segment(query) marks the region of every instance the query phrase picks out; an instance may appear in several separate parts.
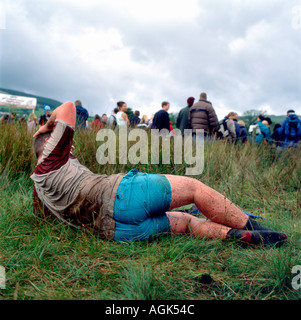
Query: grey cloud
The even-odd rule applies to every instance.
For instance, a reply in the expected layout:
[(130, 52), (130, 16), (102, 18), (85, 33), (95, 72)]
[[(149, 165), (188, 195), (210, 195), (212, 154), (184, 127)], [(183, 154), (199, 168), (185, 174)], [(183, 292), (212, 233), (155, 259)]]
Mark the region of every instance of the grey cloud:
[[(235, 109), (241, 113), (247, 109), (259, 108), (263, 105), (270, 105), (274, 113), (282, 114), (284, 105), (290, 105), (300, 109), (300, 30), (294, 30), (291, 26), (291, 4), (279, 0), (262, 2), (256, 1), (220, 1), (204, 0), (198, 2), (203, 9), (195, 19), (187, 22), (155, 23), (135, 20), (124, 7), (122, 9), (107, 2), (84, 6), (62, 1), (20, 1), (12, 1), (25, 9), (23, 17), (9, 16), (7, 30), (1, 30), (1, 86), (24, 90), (62, 100), (74, 100), (80, 97), (94, 114), (102, 112), (97, 108), (102, 108), (108, 113), (115, 107), (114, 102), (135, 93), (135, 100), (129, 102), (135, 107), (155, 101), (170, 100), (172, 107), (171, 112), (178, 111), (186, 102), (187, 96), (193, 96), (197, 99), (201, 91), (207, 91), (210, 101), (221, 103), (228, 109)], [(137, 64), (137, 69), (120, 72), (117, 67), (113, 67), (103, 74), (84, 63), (74, 47), (70, 48), (68, 43), (52, 38), (51, 30), (54, 26), (58, 28), (61, 24), (63, 34), (78, 35), (85, 28), (89, 27), (106, 29), (113, 28), (119, 31), (124, 46), (130, 48), (131, 60)], [(262, 22), (266, 29), (258, 38), (251, 39), (247, 36), (252, 28)], [(239, 39), (246, 46), (239, 50), (231, 51), (230, 44)]]

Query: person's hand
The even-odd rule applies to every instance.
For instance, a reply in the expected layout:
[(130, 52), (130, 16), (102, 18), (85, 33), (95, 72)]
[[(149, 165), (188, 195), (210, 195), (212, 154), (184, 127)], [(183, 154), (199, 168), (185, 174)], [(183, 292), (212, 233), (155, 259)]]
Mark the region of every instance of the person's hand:
[(41, 126), (39, 129), (37, 130), (33, 136), (33, 138), (34, 138), (40, 134), (45, 133), (49, 131), (51, 131), (51, 129), (46, 125)]
[(71, 155), (72, 153), (75, 148), (72, 144), (70, 151)]

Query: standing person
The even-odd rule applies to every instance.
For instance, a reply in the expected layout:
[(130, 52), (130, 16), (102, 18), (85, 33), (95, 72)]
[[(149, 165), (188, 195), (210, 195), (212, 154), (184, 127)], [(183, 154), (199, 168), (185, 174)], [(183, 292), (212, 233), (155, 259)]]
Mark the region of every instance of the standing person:
[[(160, 234), (190, 234), (197, 238), (220, 239), (231, 239), (253, 244), (268, 245), (281, 245), (285, 243), (287, 236), (261, 225), (246, 214), (223, 195), (198, 180), (189, 177), (173, 175), (143, 173), (133, 169), (126, 174), (101, 175), (95, 174), (81, 164), (71, 152), (76, 120), (76, 110), (73, 102), (68, 102), (55, 109), (47, 123), (34, 134), (33, 150), (38, 163), (30, 177), (34, 182), (34, 205), (36, 209), (45, 207), (60, 219), (76, 228), (90, 230), (107, 239), (118, 241), (138, 241), (147, 240)], [(209, 220), (203, 219), (181, 212), (177, 212), (172, 210), (194, 202), (197, 207)]]
[(127, 105), (125, 102), (121, 101), (120, 100), (117, 104), (118, 108), (118, 111), (116, 115), (116, 122), (118, 127), (128, 127), (129, 125), (129, 120), (127, 115), (125, 112), (127, 109)]
[(140, 114), (140, 113), (137, 109), (134, 113), (134, 115), (130, 120), (130, 126), (134, 128), (135, 127), (140, 123), (141, 119), (139, 118)]
[(97, 132), (104, 126), (99, 115), (97, 113), (94, 117), (94, 119), (91, 124), (92, 131), (93, 130)]
[(240, 133), (240, 127), (238, 123), (238, 120), (239, 116), (235, 111), (234, 114), (232, 118), (233, 122), (234, 122), (235, 128), (236, 138), (235, 143), (237, 143)]
[(82, 102), (80, 100), (76, 100), (75, 102), (76, 110), (76, 129), (82, 129), (86, 128), (86, 122), (88, 119), (89, 115), (87, 109), (86, 109), (82, 106)]
[(154, 114), (152, 114), (148, 122), (147, 128), (152, 128), (154, 116)]
[(170, 103), (166, 101), (163, 101), (161, 105), (162, 109), (155, 113), (153, 120), (152, 127), (152, 128), (161, 130), (163, 129), (168, 129), (166, 130), (170, 131), (170, 121), (168, 111), (170, 107)]
[[(267, 127), (269, 132), (269, 136), (271, 136), (271, 131), (269, 126), (269, 122), (267, 120), (263, 120), (262, 123)], [(265, 145), (268, 145), (268, 143), (266, 139), (264, 142)]]
[(107, 119), (108, 121), (107, 116), (104, 112), (104, 114), (102, 116), (101, 120), (104, 126), (108, 125), (107, 124)]
[[(271, 141), (270, 131), (268, 127), (261, 122), (265, 120), (265, 118), (263, 115), (259, 115), (257, 119), (256, 126), (256, 143), (259, 144), (263, 143), (265, 144), (269, 144)], [(252, 131), (251, 133), (251, 137), (250, 138), (252, 143), (253, 138)]]
[(38, 120), (35, 114), (35, 112), (34, 114), (33, 112), (29, 115), (28, 120), (27, 126), (28, 130), (33, 131), (35, 130), (38, 124)]
[(271, 135), (272, 141), (275, 145), (277, 148), (281, 146), (281, 142), (283, 139), (282, 135), (279, 132), (280, 127), (281, 129), (281, 124), (277, 123), (276, 123), (274, 127), (272, 137)]
[(42, 115), (41, 116), (39, 120), (39, 127), (45, 125), (49, 118), (50, 118), (51, 114), (51, 107), (49, 105), (45, 105), (47, 106), (44, 106), (44, 114)]
[(240, 130), (236, 128), (236, 126), (234, 120), (235, 118), (237, 121), (236, 116), (237, 114), (234, 112), (228, 112), (230, 113), (226, 116), (225, 116), (220, 125), (219, 133), (220, 132), (221, 132), (222, 138), (226, 139), (235, 143), (237, 135), (237, 130)]
[(204, 136), (212, 135), (217, 132), (219, 127), (218, 120), (217, 116), (211, 102), (207, 100), (207, 93), (201, 93), (199, 101), (192, 106), (189, 111), (189, 123), (193, 133), (195, 133), (197, 129), (204, 129)]
[(119, 110), (119, 108), (117, 107), (115, 108), (114, 108), (113, 112), (110, 116), (108, 120), (108, 124), (111, 128), (115, 128), (117, 124), (116, 120), (116, 116)]
[(242, 143), (246, 143), (248, 139), (248, 135), (247, 131), (245, 127), (245, 122), (242, 120), (238, 120), (240, 121), (237, 121), (240, 130), (239, 131), (238, 141)]
[(177, 128), (181, 130), (182, 134), (184, 134), (184, 130), (187, 129), (189, 129), (189, 111), (191, 107), (194, 103), (195, 99), (194, 97), (189, 97), (187, 100), (187, 106), (181, 109), (178, 115), (176, 124)]
[(297, 147), (301, 138), (301, 121), (296, 114), (294, 110), (291, 109), (287, 111), (287, 117), (282, 124), (281, 128), (279, 128), (279, 133), (282, 137), (283, 135), (283, 140), (281, 144), (282, 147)]
[(148, 119), (147, 115), (143, 115), (140, 122), (137, 126), (138, 128), (142, 128), (146, 129), (148, 125)]

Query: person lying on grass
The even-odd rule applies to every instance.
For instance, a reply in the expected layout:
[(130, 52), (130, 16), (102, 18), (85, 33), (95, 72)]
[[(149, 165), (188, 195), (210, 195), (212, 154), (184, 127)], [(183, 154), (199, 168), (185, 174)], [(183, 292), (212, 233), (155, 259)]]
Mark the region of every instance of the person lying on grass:
[[(150, 174), (138, 172), (134, 169), (126, 174), (101, 175), (92, 173), (89, 169), (82, 165), (71, 152), (76, 118), (76, 110), (73, 102), (66, 102), (54, 110), (48, 122), (37, 131), (34, 135), (33, 149), (38, 161), (31, 178), (34, 182), (34, 206), (43, 205), (59, 218), (76, 227), (92, 230), (97, 233), (103, 238), (124, 241), (146, 240), (163, 233), (183, 234), (187, 233), (199, 238), (203, 237), (225, 239), (229, 238), (253, 244), (263, 244), (282, 245), (287, 239), (286, 235), (263, 226), (243, 212), (224, 196), (196, 179), (184, 176), (157, 174)], [(193, 203), (195, 204), (202, 214), (210, 220), (202, 219), (189, 214), (172, 210)]]

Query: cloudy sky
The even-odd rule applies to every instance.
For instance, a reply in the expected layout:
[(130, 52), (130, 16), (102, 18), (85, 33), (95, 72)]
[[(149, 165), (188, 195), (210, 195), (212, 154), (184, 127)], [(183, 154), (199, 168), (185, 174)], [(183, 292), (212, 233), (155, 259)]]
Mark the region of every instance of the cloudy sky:
[(167, 99), (171, 104), (170, 112), (177, 112), (186, 105), (187, 98), (192, 95), (197, 101), (201, 92), (206, 92), (220, 119), (231, 110), (240, 114), (249, 109), (261, 109), (273, 114), (284, 114), (288, 108), (295, 108), (296, 112), (301, 113), (301, 1), (261, 0), (95, 0), (0, 0), (0, 87), (19, 90), (63, 101), (80, 99), (91, 115), (109, 113), (120, 99), (127, 102), (128, 106), (149, 116), (159, 109), (162, 101)]

